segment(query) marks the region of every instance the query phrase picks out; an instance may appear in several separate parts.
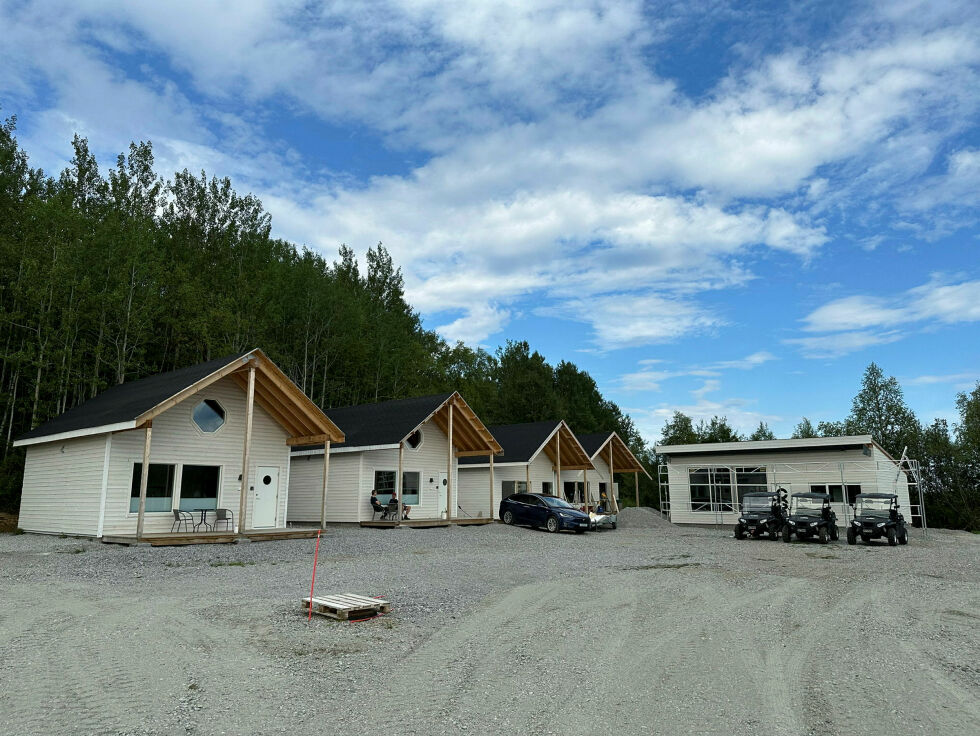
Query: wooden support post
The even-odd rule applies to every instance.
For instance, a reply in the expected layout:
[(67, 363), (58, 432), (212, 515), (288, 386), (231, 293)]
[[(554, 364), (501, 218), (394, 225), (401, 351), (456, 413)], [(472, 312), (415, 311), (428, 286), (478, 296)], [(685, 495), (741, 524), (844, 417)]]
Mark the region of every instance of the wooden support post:
[(635, 495), (635, 505), (638, 509), (640, 505), (639, 496), (639, 484), (638, 471), (634, 471)]
[(618, 501), (615, 494), (614, 467), (613, 450), (613, 444), (611, 440), (609, 443), (609, 494), (608, 492), (609, 501), (614, 513), (618, 514), (619, 510)]
[(321, 505), (320, 524), (321, 529), (326, 525), (326, 512), (327, 494), (329, 473), (330, 453), (331, 442), (327, 440), (324, 445), (324, 461), (322, 483)]
[(398, 503), (398, 510), (397, 525), (400, 525), (403, 515), (403, 467), (404, 445), (404, 441), (399, 443), (398, 456), (398, 467), (396, 483)]
[(152, 420), (145, 423), (145, 434), (140, 485), (140, 497), (138, 509), (137, 532), (137, 543), (141, 540), (143, 532), (145, 515), (145, 507), (148, 484), (148, 478), (150, 463), (151, 437), (152, 431)]
[(452, 498), (453, 480), (454, 439), (453, 434), (453, 403), (449, 403), (448, 410), (448, 442), (447, 465), (447, 486), (446, 490), (447, 496), (447, 519), (453, 518), (455, 515)]
[(556, 483), (554, 495), (558, 498), (563, 498), (563, 493), (561, 490), (561, 468), (560, 445), (560, 426), (556, 436)]
[(489, 459), (490, 496), (489, 499), (489, 517), (491, 520), (495, 518), (494, 503), (495, 497), (494, 464), (494, 456), (492, 450)]
[(585, 511), (588, 512), (589, 511), (588, 504), (588, 482), (587, 469), (583, 469), (583, 477), (582, 500), (585, 506)]
[(255, 363), (250, 360), (246, 399), (246, 409), (241, 480), (238, 534), (242, 534), (247, 527), (246, 520), (250, 454), (250, 446), (254, 405), (255, 383)]
[(528, 493), (532, 492), (531, 488), (530, 479), (530, 461), (526, 465), (526, 492)]

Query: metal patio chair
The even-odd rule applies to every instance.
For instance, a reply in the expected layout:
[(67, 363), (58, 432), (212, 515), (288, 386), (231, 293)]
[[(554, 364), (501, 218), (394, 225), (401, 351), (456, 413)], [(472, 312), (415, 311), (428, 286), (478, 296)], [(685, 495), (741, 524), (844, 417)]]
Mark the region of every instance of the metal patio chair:
[(219, 523), (225, 523), (227, 531), (232, 531), (234, 527), (234, 514), (230, 509), (218, 508), (215, 511), (215, 518), (212, 527), (213, 530), (217, 531), (217, 527)]
[(194, 520), (193, 515), (189, 512), (173, 509), (173, 513), (174, 521), (170, 532), (179, 531), (181, 524), (183, 524), (186, 532), (190, 533)]

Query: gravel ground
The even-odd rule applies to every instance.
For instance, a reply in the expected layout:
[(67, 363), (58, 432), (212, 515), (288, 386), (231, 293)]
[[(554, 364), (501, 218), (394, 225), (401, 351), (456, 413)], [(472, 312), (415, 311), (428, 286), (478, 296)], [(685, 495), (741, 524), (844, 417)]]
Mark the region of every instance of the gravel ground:
[(309, 592), (313, 540), (165, 548), (130, 548), (56, 537), (0, 534), (0, 734), (270, 734), (312, 729), (342, 733), (663, 734), (976, 734), (980, 714), (980, 536), (935, 530), (924, 541), (916, 530), (908, 547), (826, 545), (731, 539), (730, 530), (674, 527), (647, 510), (627, 509), (617, 531), (562, 535), (505, 526), (383, 530), (331, 527), (321, 541), (316, 591), (386, 596), (394, 605), (392, 614), (365, 622), (343, 623), (301, 615), (298, 600)]

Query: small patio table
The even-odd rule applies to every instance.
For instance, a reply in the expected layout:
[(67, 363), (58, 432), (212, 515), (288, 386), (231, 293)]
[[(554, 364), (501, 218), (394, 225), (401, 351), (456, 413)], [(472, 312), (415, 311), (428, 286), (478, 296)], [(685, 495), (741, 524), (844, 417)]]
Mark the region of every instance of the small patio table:
[(209, 511), (215, 511), (215, 509), (205, 508), (196, 508), (192, 510), (195, 512), (200, 512), (201, 517), (199, 523), (195, 525), (195, 531), (202, 525), (206, 527), (206, 528), (210, 528), (206, 521), (206, 516)]

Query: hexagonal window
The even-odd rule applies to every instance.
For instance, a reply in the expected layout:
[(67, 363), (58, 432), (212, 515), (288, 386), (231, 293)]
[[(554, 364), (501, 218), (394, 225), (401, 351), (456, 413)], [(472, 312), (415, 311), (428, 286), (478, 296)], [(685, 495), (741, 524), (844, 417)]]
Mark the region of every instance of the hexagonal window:
[(417, 449), (421, 446), (423, 438), (421, 430), (415, 430), (407, 439), (407, 443), (411, 449)]
[(192, 415), (193, 420), (200, 430), (206, 433), (215, 433), (225, 422), (225, 412), (222, 406), (215, 400), (209, 399), (205, 399), (194, 408)]

